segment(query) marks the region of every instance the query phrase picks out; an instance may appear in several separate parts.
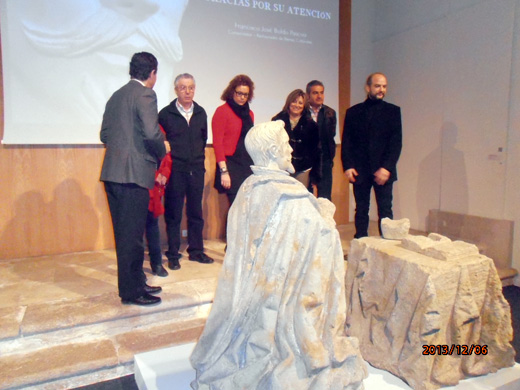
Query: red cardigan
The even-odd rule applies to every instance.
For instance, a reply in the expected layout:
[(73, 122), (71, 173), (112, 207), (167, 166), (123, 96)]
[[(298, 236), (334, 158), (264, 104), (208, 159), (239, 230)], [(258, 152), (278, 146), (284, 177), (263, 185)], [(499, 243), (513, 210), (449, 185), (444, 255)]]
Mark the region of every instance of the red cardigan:
[[(164, 194), (165, 189), (165, 185), (161, 185), (156, 181), (154, 188), (149, 190), (150, 198), (148, 210), (153, 213), (155, 218), (157, 218), (164, 213), (164, 207), (162, 202), (162, 198)], [(161, 162), (160, 168), (156, 171), (155, 178), (160, 174), (166, 177), (167, 181), (169, 179), (171, 172), (172, 161), (171, 154), (168, 152)]]
[[(162, 198), (164, 194), (165, 186), (155, 182), (154, 188), (149, 190), (150, 199), (149, 203), (148, 210), (153, 213), (155, 218), (157, 218), (164, 213), (164, 207), (162, 202)], [(172, 160), (171, 153), (167, 153), (163, 159), (158, 170), (157, 170), (155, 174), (155, 179), (160, 174), (166, 177), (167, 182), (171, 174)], [(160, 128), (163, 134), (165, 133), (163, 127), (159, 125)]]
[[(232, 110), (228, 103), (226, 103), (218, 107), (213, 115), (212, 122), (213, 146), (217, 163), (221, 161), (226, 161), (226, 156), (234, 155), (242, 127), (242, 121)], [(254, 124), (254, 114), (250, 109), (250, 115)]]

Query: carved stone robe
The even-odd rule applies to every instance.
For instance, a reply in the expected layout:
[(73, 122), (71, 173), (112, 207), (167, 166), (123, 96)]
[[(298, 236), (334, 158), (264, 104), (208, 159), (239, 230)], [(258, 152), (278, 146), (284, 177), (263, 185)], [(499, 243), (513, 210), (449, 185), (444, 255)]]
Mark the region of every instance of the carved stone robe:
[(345, 318), (344, 262), (340, 239), (333, 219), (334, 205), (325, 199), (317, 199), (299, 182), (283, 171), (253, 167), (254, 174), (243, 183), (229, 213), (227, 232), (227, 250), (212, 309), (202, 335), (191, 356), (191, 362), (197, 373), (191, 388), (198, 390), (242, 390), (267, 389), (271, 390), (306, 389), (320, 390), (335, 389), (363, 389), (362, 381), (367, 375), (366, 364), (360, 355), (357, 338), (346, 337), (343, 330)]

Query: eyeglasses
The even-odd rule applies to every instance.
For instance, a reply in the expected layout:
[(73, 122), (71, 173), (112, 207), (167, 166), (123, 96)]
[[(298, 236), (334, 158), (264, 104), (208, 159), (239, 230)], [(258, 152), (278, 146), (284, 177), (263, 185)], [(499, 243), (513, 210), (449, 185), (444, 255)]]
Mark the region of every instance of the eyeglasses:
[(181, 92), (185, 92), (187, 90), (188, 92), (192, 92), (195, 91), (195, 86), (187, 86), (189, 87), (184, 86), (180, 86), (176, 88)]
[(249, 94), (250, 93), (245, 93), (237, 91), (234, 91), (237, 96), (243, 98), (248, 98)]

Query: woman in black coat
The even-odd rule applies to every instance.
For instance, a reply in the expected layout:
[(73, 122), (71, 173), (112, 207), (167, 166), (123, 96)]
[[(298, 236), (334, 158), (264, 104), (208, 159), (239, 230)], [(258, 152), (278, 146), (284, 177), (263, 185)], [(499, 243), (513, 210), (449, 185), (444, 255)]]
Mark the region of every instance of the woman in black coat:
[(300, 89), (296, 89), (288, 95), (282, 111), (272, 118), (273, 121), (278, 120), (284, 121), (290, 144), (293, 150), (292, 155), (292, 163), (295, 169), (295, 173), (291, 175), (301, 182), (308, 188), (311, 182), (316, 184), (321, 176), (321, 151), (318, 126), (312, 119), (305, 108), (306, 98), (304, 91)]

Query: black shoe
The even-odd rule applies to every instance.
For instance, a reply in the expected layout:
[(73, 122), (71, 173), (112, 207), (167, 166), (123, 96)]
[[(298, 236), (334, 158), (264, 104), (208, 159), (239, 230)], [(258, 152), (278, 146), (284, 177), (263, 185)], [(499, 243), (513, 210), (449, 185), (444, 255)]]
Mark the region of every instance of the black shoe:
[(159, 265), (151, 267), (152, 271), (153, 274), (162, 277), (166, 277), (168, 276), (168, 272), (166, 270), (162, 265), (163, 264), (159, 264)]
[(171, 270), (178, 270), (181, 268), (178, 257), (173, 259), (169, 259), (168, 262), (168, 268)]
[(158, 304), (161, 302), (161, 298), (159, 297), (154, 296), (147, 293), (144, 293), (143, 295), (133, 299), (122, 299), (122, 303), (125, 304), (131, 304), (143, 306), (148, 306)]
[(189, 260), (192, 261), (196, 261), (203, 264), (210, 264), (214, 262), (214, 259), (213, 259), (205, 254), (206, 253), (198, 253), (196, 254), (190, 254), (189, 256)]
[(162, 288), (159, 286), (150, 286), (146, 284), (145, 283), (144, 288), (145, 293), (150, 294), (156, 294), (162, 291)]

